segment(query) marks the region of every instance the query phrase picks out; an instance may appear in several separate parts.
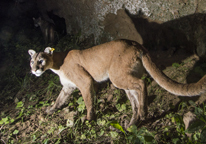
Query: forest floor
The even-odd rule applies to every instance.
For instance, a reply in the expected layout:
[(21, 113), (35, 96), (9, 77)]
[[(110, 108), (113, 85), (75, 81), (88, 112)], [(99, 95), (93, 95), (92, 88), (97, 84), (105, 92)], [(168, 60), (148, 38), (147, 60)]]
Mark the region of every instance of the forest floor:
[[(63, 143), (199, 143), (203, 141), (202, 133), (205, 129), (206, 123), (201, 127), (196, 126), (196, 130), (191, 132), (193, 136), (188, 136), (183, 120), (184, 114), (191, 110), (199, 119), (202, 115), (204, 120), (206, 120), (205, 106), (206, 94), (200, 96), (190, 97), (179, 97), (170, 93), (158, 86), (154, 80), (149, 75), (145, 75), (144, 78), (147, 84), (148, 96), (148, 115), (144, 121), (139, 121), (137, 125), (131, 127), (126, 131), (124, 126), (130, 119), (132, 115), (131, 105), (123, 90), (117, 89), (109, 82), (102, 84), (96, 92), (95, 108), (97, 117), (96, 120), (83, 122), (83, 118), (86, 114), (86, 109), (80, 92), (77, 89), (68, 100), (64, 106), (52, 115), (45, 114), (46, 107), (54, 103), (62, 87), (59, 81), (59, 77), (50, 71), (45, 72), (41, 77), (35, 77), (30, 71), (28, 49), (33, 49), (37, 51), (42, 51), (44, 47), (38, 40), (32, 42), (23, 44), (12, 42), (4, 47), (0, 55), (1, 62), (0, 63), (0, 113), (0, 143), (56, 143), (54, 144)], [(182, 47), (174, 52), (169, 50), (165, 51), (155, 50), (150, 51), (154, 61), (165, 74), (172, 79), (181, 83), (187, 83), (196, 82), (205, 74), (206, 66), (203, 62), (199, 62), (198, 56), (189, 54)], [(80, 43), (77, 37), (64, 36), (54, 47), (58, 51), (63, 51), (69, 49), (79, 49), (86, 46), (86, 42)]]

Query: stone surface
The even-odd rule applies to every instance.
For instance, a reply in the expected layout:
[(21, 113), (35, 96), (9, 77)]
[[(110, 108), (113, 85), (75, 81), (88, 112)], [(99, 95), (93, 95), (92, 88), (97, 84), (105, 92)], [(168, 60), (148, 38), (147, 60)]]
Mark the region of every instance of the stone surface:
[[(141, 44), (143, 44), (143, 41), (141, 36), (138, 32), (133, 22), (127, 14), (124, 9), (120, 9), (119, 11), (118, 9), (117, 15), (109, 13), (104, 20), (103, 24), (104, 26), (104, 33), (106, 33), (108, 34), (107, 39), (109, 40), (118, 39), (127, 39), (134, 40), (140, 43)], [(108, 40), (103, 40), (103, 41), (107, 41)]]
[[(169, 1), (161, 0), (89, 0), (91, 1), (83, 0), (44, 0), (37, 0), (37, 2), (42, 14), (46, 18), (48, 18), (46, 13), (51, 11), (56, 15), (65, 18), (67, 33), (72, 34), (81, 33), (81, 39), (90, 37), (92, 42), (96, 44), (103, 43), (114, 39), (125, 38), (135, 40), (143, 44), (149, 49), (151, 48), (155, 49), (157, 48), (166, 49), (169, 47), (183, 48), (184, 47), (192, 51), (196, 50), (200, 56), (205, 56), (205, 48), (206, 38), (205, 34), (206, 26), (206, 19), (205, 15), (206, 9), (206, 0), (167, 0)], [(137, 21), (135, 24), (134, 20)]]

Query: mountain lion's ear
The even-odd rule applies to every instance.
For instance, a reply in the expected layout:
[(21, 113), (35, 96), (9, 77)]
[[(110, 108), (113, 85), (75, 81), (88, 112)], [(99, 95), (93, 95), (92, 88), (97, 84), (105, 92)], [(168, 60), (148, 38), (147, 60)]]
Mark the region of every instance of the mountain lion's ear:
[(32, 57), (36, 52), (34, 50), (30, 49), (31, 50), (28, 50), (29, 55)]
[(44, 51), (46, 53), (52, 55), (54, 50), (54, 48), (48, 47), (46, 47)]

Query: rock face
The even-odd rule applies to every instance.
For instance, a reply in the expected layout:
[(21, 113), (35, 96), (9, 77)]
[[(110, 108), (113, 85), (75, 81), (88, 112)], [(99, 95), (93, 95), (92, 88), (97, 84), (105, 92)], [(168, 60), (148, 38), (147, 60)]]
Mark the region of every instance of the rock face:
[(52, 12), (56, 15), (65, 19), (66, 25), (67, 33), (74, 34), (81, 32), (81, 37), (82, 39), (90, 37), (95, 44), (101, 43), (115, 39), (124, 38), (135, 40), (144, 45), (149, 49), (159, 48), (166, 49), (169, 47), (185, 47), (193, 51), (195, 49), (200, 56), (204, 56), (205, 52), (206, 36), (205, 37), (206, 23), (206, 19), (205, 15), (206, 9), (206, 0), (167, 0), (169, 1), (161, 0), (88, 0), (50, 0), (36, 0), (43, 16), (47, 18), (46, 12)]

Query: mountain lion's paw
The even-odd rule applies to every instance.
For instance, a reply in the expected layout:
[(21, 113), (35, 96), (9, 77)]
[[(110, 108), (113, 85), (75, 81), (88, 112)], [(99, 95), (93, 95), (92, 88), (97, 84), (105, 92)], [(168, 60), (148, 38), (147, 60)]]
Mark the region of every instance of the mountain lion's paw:
[(46, 113), (50, 115), (54, 113), (55, 111), (56, 110), (52, 109), (53, 108), (49, 106), (48, 108), (47, 106)]

